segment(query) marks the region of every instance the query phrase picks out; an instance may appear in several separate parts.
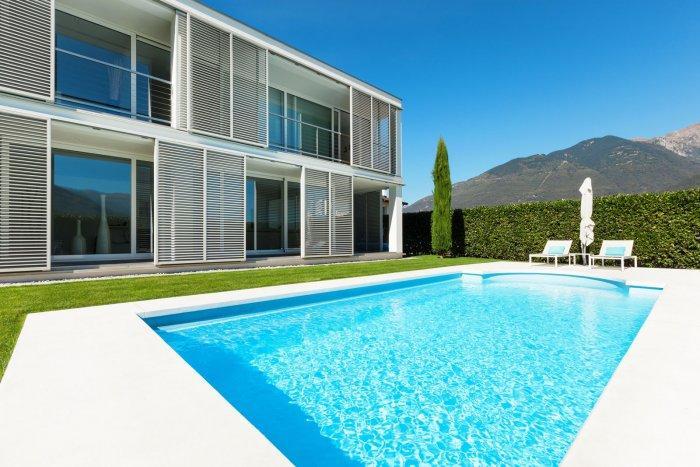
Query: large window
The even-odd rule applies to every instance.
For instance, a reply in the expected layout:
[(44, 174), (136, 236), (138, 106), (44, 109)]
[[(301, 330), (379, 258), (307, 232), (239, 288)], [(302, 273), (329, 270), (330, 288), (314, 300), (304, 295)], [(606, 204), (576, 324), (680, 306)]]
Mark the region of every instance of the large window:
[[(170, 121), (170, 53), (167, 48), (131, 34), (127, 34), (57, 10), (56, 15), (56, 83), (57, 102), (76, 107), (86, 108), (166, 124)], [(136, 49), (132, 55), (132, 38)]]
[(285, 147), (285, 122), (284, 113), (285, 115), (284, 93), (277, 89), (270, 87), (268, 96), (269, 116), (269, 144), (272, 146), (283, 148)]
[(255, 195), (257, 250), (279, 250), (283, 248), (283, 225), (284, 221), (283, 212), (284, 207), (283, 202), (283, 182), (279, 180), (271, 180), (260, 178), (255, 179), (256, 190)]
[(272, 87), (270, 87), (268, 108), (269, 112), (269, 145), (284, 150), (349, 163), (349, 114), (339, 109), (333, 109)]
[(142, 40), (136, 40), (137, 75), (136, 79), (137, 111), (138, 118), (146, 120), (152, 119), (157, 122), (170, 122), (170, 102), (171, 94), (170, 79), (170, 52), (164, 48)]
[(293, 250), (300, 248), (300, 184), (296, 182), (263, 178), (252, 177), (247, 179), (246, 184), (246, 249), (251, 252), (269, 252)]
[(153, 251), (154, 205), (154, 168), (152, 162), (138, 160), (136, 163), (136, 253), (149, 253)]
[[(152, 252), (153, 202), (153, 164), (146, 161), (135, 161), (130, 159), (56, 151), (53, 156), (52, 219), (52, 254), (58, 256), (115, 255), (127, 255), (133, 252), (148, 253)], [(136, 170), (136, 187), (132, 183), (132, 170)], [(132, 227), (135, 221), (136, 239), (132, 234)], [(132, 214), (135, 210), (135, 220)]]
[(301, 206), (300, 201), (300, 184), (295, 182), (288, 182), (287, 195), (287, 221), (288, 243), (288, 248), (293, 249), (300, 248), (301, 224), (301, 219), (300, 210)]

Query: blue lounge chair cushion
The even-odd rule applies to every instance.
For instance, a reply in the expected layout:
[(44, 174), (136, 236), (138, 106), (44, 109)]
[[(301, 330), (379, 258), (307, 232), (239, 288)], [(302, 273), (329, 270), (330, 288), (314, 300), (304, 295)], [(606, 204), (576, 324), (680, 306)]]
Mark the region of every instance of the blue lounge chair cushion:
[(617, 247), (610, 247), (606, 248), (604, 255), (607, 256), (624, 256), (625, 252), (625, 247), (623, 246), (619, 246)]
[(561, 245), (557, 246), (552, 246), (548, 249), (547, 254), (550, 255), (563, 255), (565, 250), (565, 246)]

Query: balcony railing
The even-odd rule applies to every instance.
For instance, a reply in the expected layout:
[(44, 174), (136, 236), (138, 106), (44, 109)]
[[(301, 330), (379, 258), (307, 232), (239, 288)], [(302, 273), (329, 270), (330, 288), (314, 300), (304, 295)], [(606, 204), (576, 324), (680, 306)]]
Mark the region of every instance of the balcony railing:
[(269, 146), (288, 152), (292, 152), (309, 156), (321, 158), (348, 164), (350, 163), (350, 138), (348, 134), (315, 125), (274, 113), (269, 113)]
[(122, 66), (113, 64), (60, 48), (56, 48), (56, 90), (57, 102), (74, 107), (84, 108), (162, 124), (169, 125), (171, 116), (171, 82), (163, 79)]

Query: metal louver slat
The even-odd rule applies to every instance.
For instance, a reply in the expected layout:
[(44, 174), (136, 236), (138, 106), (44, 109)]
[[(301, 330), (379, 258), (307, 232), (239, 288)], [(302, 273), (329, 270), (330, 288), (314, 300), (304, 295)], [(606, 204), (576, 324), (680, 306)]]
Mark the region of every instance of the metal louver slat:
[(329, 190), (329, 172), (304, 168), (302, 188), (303, 192), (304, 214), (304, 257), (319, 256), (326, 256), (330, 255)]
[(53, 16), (51, 0), (0, 0), (0, 88), (22, 94), (40, 97), (46, 99), (52, 99), (52, 78), (51, 74), (52, 54), (52, 24)]
[(390, 105), (382, 101), (373, 98), (373, 142), (372, 146), (373, 150), (372, 165), (373, 169), (384, 172), (390, 172), (391, 168), (390, 149)]
[(241, 156), (228, 154), (207, 150), (206, 157), (206, 261), (220, 261), (245, 260), (245, 158)]
[(353, 255), (353, 181), (351, 176), (342, 175), (331, 173), (331, 255)]
[(204, 260), (203, 234), (204, 230), (203, 214), (204, 208), (204, 153), (202, 149), (163, 142), (158, 142), (156, 165), (156, 195), (157, 233), (156, 260), (157, 264), (199, 262)]
[(231, 137), (231, 71), (230, 34), (216, 28), (196, 18), (190, 17), (190, 85), (191, 129), (220, 136)]
[(232, 36), (232, 110), (232, 132), (233, 138), (259, 145), (265, 145), (267, 140), (267, 53), (265, 49), (256, 46), (235, 36)]
[(372, 168), (372, 100), (371, 96), (353, 88), (352, 93), (352, 162), (355, 165), (367, 168)]
[(48, 174), (48, 121), (25, 117), (0, 113), (0, 271), (44, 270), (49, 268), (48, 245), (48, 207), (49, 203), (47, 186)]
[(188, 48), (189, 44), (188, 35), (188, 14), (178, 11), (176, 15), (175, 49), (176, 69), (175, 67), (177, 89), (175, 98), (176, 102), (175, 108), (177, 113), (173, 117), (176, 128), (188, 130), (188, 88), (189, 84), (188, 75), (188, 59), (189, 55)]

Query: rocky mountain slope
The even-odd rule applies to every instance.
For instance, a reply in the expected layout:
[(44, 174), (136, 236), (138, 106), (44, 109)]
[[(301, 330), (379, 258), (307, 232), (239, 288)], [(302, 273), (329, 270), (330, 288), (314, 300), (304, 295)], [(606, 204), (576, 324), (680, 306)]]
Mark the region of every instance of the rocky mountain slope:
[(667, 134), (663, 136), (644, 140), (643, 138), (638, 141), (644, 141), (659, 145), (676, 153), (682, 156), (693, 158), (700, 159), (700, 123)]
[[(645, 140), (630, 140), (614, 136), (607, 136), (585, 140), (567, 149), (515, 159), (487, 171), (473, 178), (453, 184), (453, 207), (458, 208), (548, 200), (575, 198), (579, 197), (578, 188), (585, 177), (591, 177), (595, 195), (672, 190), (700, 186), (700, 125), (695, 125), (662, 137)], [(406, 212), (414, 212), (432, 209), (432, 195), (419, 200), (406, 208)]]

